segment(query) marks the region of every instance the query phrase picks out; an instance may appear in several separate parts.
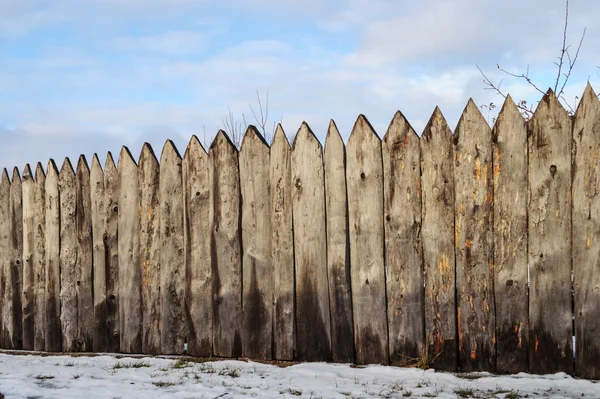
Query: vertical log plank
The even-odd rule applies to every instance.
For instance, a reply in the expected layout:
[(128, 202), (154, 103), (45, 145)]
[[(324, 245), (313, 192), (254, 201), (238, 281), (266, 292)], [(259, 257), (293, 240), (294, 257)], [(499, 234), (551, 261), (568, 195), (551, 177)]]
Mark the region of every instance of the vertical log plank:
[(493, 246), (493, 184), (491, 131), (485, 120), (472, 100), (469, 101), (457, 125), (454, 137), (455, 177), (455, 234), (456, 256), (456, 277), (458, 313), (459, 363), (461, 371), (495, 371), (495, 328)]
[(104, 176), (104, 200), (106, 224), (106, 230), (104, 238), (105, 252), (106, 297), (107, 319), (106, 324), (109, 332), (108, 351), (115, 353), (120, 351), (120, 330), (119, 307), (119, 249), (118, 245), (119, 185), (119, 174), (115, 164), (111, 153), (109, 152), (105, 161)]
[(35, 182), (29, 164), (27, 164), (23, 170), (22, 189), (22, 202), (23, 254), (22, 258), (23, 264), (23, 286), (21, 295), (22, 305), (23, 345), (24, 350), (34, 350), (34, 323), (35, 311), (34, 304), (35, 300), (34, 295), (34, 259), (35, 233), (35, 223), (34, 219), (35, 209)]
[(81, 351), (88, 352), (93, 350), (94, 320), (93, 276), (92, 271), (93, 265), (92, 224), (91, 215), (92, 211), (91, 206), (90, 171), (85, 156), (81, 155), (78, 161), (76, 173), (76, 202), (77, 240), (77, 256), (76, 269), (78, 274), (76, 289), (77, 293), (78, 331), (79, 339), (81, 342)]
[(46, 284), (46, 293), (45, 297), (46, 307), (45, 342), (46, 346), (45, 350), (49, 352), (62, 352), (61, 314), (60, 291), (60, 282), (61, 277), (60, 270), (60, 197), (59, 172), (54, 161), (51, 159), (48, 164), (45, 188), (46, 194), (45, 206), (46, 210), (46, 274), (45, 278)]
[(340, 134), (333, 120), (329, 124), (324, 151), (324, 166), (326, 193), (327, 241), (327, 259), (329, 282), (330, 301), (332, 321), (331, 327), (332, 343), (332, 358), (334, 362), (347, 363), (354, 362), (354, 338), (350, 273), (350, 251), (348, 229), (348, 212), (346, 178), (346, 160), (345, 147)]
[(273, 283), (274, 320), (273, 324), (274, 338), (274, 358), (278, 360), (293, 360), (296, 340), (294, 290), (294, 260), (292, 206), (291, 163), (291, 149), (281, 125), (278, 124), (270, 150), (270, 181), (272, 240)]
[(576, 111), (573, 132), (573, 143), (576, 147), (573, 174), (573, 231), (572, 236), (574, 292), (575, 305), (574, 309), (576, 346), (575, 370), (577, 377), (600, 380), (600, 317), (600, 238), (600, 199), (598, 195), (600, 186), (600, 164), (598, 159), (600, 151), (600, 103), (589, 82)]
[(138, 164), (140, 191), (140, 246), (142, 313), (142, 353), (147, 354), (161, 354), (160, 307), (160, 266), (161, 262), (160, 245), (160, 165), (149, 143), (145, 143), (142, 148)]
[(527, 244), (527, 133), (525, 121), (510, 97), (508, 97), (499, 115), (493, 132), (494, 168), (494, 252), (496, 315), (497, 371), (501, 373), (516, 373), (528, 371), (528, 315)]
[(106, 285), (106, 264), (107, 264), (105, 243), (106, 225), (104, 174), (98, 156), (94, 154), (92, 161), (90, 176), (91, 216), (93, 244), (93, 299), (94, 309), (93, 348), (94, 352), (107, 352), (110, 333), (107, 326)]
[(12, 341), (14, 349), (23, 349), (23, 323), (22, 300), (23, 278), (23, 225), (22, 202), (22, 183), (18, 168), (14, 167), (10, 188), (10, 232), (10, 243), (11, 275), (13, 290), (12, 294), (13, 306), (13, 322)]
[(130, 353), (142, 353), (142, 317), (141, 294), (140, 241), (140, 206), (138, 168), (132, 156), (127, 147), (123, 147), (119, 156), (118, 169), (119, 178), (118, 221), (118, 271), (119, 299), (120, 347), (121, 352)]
[(422, 238), (425, 286), (425, 331), (427, 350), (427, 361), (435, 370), (454, 371), (458, 368), (457, 357), (458, 352), (456, 303), (455, 296), (455, 256), (454, 233), (454, 161), (452, 139), (452, 134), (440, 110), (436, 107), (420, 139), (422, 192)]
[(572, 373), (573, 367), (572, 332), (571, 241), (571, 175), (572, 122), (566, 111), (562, 107), (553, 92), (549, 91), (540, 102), (529, 124), (529, 185), (528, 222), (529, 242), (528, 255), (530, 270), (529, 320), (530, 324), (530, 371), (537, 374), (561, 372)]
[(394, 365), (405, 367), (416, 363), (422, 358), (424, 345), (424, 307), (423, 266), (421, 232), (421, 182), (420, 147), (419, 138), (406, 119), (401, 113), (397, 111), (382, 141), (384, 188), (386, 287), (388, 302), (387, 314), (388, 318), (390, 363)]
[(215, 356), (226, 357), (240, 357), (242, 350), (242, 329), (240, 323), (242, 319), (242, 289), (241, 285), (242, 281), (240, 215), (240, 191), (238, 154), (234, 145), (224, 131), (219, 131), (209, 150), (211, 197), (212, 204), (210, 218), (212, 224), (211, 231), (211, 253), (213, 284), (213, 350)]
[(365, 117), (360, 115), (355, 124), (347, 145), (347, 167), (346, 171), (348, 192), (350, 247), (352, 270), (351, 276), (353, 313), (354, 317), (356, 358), (358, 364), (389, 364), (387, 313), (385, 274), (384, 264), (383, 187), (383, 167), (381, 141)]
[(34, 201), (34, 243), (33, 256), (34, 288), (33, 292), (34, 296), (34, 350), (38, 351), (42, 351), (46, 350), (45, 340), (46, 322), (46, 234), (46, 192), (45, 187), (46, 183), (46, 179), (43, 167), (39, 162), (36, 167), (35, 176)]
[(300, 361), (331, 361), (331, 329), (329, 295), (327, 269), (327, 246), (325, 213), (323, 153), (321, 145), (306, 123), (303, 123), (295, 138), (291, 159), (293, 216), (296, 294), (297, 356)]
[(186, 278), (186, 302), (188, 341), (188, 353), (193, 356), (208, 357), (212, 355), (213, 317), (211, 256), (210, 189), (210, 171), (208, 155), (195, 135), (189, 143), (185, 153), (182, 166), (183, 172), (184, 204), (184, 231)]
[(81, 351), (83, 346), (78, 333), (78, 309), (77, 286), (79, 275), (77, 267), (77, 251), (78, 247), (76, 209), (77, 202), (76, 176), (69, 158), (66, 158), (61, 168), (59, 178), (60, 206), (60, 302), (61, 310), (60, 314), (62, 337), (62, 350), (66, 352), (76, 352)]
[(7, 255), (0, 257), (0, 313), (1, 317), (0, 322), (0, 348), (5, 349), (12, 349), (13, 312), (12, 289), (13, 291), (11, 272), (10, 251), (10, 233), (11, 229), (10, 224), (10, 180), (7, 170), (4, 168), (0, 185), (0, 252)]
[(166, 354), (183, 354), (185, 340), (187, 335), (187, 326), (184, 308), (185, 302), (185, 290), (186, 284), (184, 246), (184, 204), (182, 174), (182, 159), (172, 141), (167, 140), (161, 155), (160, 170), (160, 277), (161, 301), (160, 305), (161, 329), (161, 353)]

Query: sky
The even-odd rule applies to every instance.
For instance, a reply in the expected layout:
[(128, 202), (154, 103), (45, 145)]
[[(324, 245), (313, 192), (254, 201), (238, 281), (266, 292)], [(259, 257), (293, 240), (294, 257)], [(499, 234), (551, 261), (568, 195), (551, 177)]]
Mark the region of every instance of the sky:
[[(66, 156), (74, 160), (84, 153), (89, 161), (95, 152), (103, 162), (108, 150), (117, 156), (122, 145), (127, 145), (136, 159), (144, 142), (150, 142), (159, 157), (166, 138), (174, 141), (182, 155), (193, 133), (208, 147), (230, 112), (236, 124), (255, 123), (250, 105), (260, 119), (258, 92), (264, 109), (268, 92), (267, 134), (273, 131), (273, 123), (281, 123), (287, 134), (293, 135), (304, 120), (323, 142), (331, 118), (347, 140), (358, 115), (364, 114), (382, 138), (396, 110), (402, 111), (419, 136), (437, 105), (453, 129), (470, 97), (480, 106), (492, 102), (500, 108), (504, 98), (486, 89), (477, 65), (496, 83), (505, 78), (501, 87), (515, 99), (535, 104), (542, 96), (523, 81), (503, 76), (495, 65), (515, 73), (526, 72), (543, 90), (555, 84), (557, 59), (562, 43), (565, 12), (565, 0), (516, 0), (492, 1), (470, 0), (237, 0), (5, 0), (0, 2), (0, 167), (21, 167), (54, 158), (59, 168)], [(593, 0), (570, 0), (568, 38), (573, 55), (584, 28), (588, 30), (565, 93), (572, 105), (576, 96), (581, 94), (588, 80), (600, 92), (600, 24), (600, 2)], [(483, 110), (491, 124), (494, 114)]]

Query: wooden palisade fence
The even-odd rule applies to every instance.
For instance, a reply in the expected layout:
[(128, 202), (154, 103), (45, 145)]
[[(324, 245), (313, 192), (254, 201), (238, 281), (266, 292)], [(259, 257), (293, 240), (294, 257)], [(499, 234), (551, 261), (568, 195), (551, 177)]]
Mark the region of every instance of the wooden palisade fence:
[[(53, 161), (9, 175), (5, 169), (0, 182), (0, 348), (57, 352), (112, 352), (158, 354), (182, 354), (186, 343), (188, 355), (264, 359), (426, 365), (442, 370), (551, 373), (561, 371), (588, 378), (600, 378), (600, 103), (589, 85), (574, 116), (570, 118), (551, 91), (542, 99), (533, 118), (526, 123), (509, 97), (492, 130), (470, 100), (453, 134), (437, 107), (420, 138), (399, 111), (381, 141), (365, 117), (359, 116), (346, 147), (333, 121), (328, 128), (324, 149), (306, 124), (302, 124), (291, 148), (280, 126), (270, 147), (253, 127), (248, 128), (239, 152), (223, 131), (219, 132), (207, 153), (194, 136), (182, 158), (171, 141), (166, 142), (159, 161), (147, 143), (137, 162), (124, 146), (116, 166), (110, 153), (103, 168), (95, 155), (90, 167), (82, 155), (74, 168), (67, 158), (59, 171)], [(572, 336), (576, 337), (575, 357)]]

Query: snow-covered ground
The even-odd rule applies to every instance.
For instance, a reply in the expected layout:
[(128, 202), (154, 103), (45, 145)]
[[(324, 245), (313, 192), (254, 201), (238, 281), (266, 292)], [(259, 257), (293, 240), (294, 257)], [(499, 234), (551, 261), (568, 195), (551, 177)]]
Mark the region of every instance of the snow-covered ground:
[(495, 376), (485, 373), (462, 376), (428, 370), (375, 366), (356, 368), (349, 365), (314, 363), (299, 364), (284, 368), (248, 361), (216, 361), (197, 363), (165, 358), (117, 358), (113, 356), (84, 357), (16, 355), (0, 354), (0, 392), (10, 398), (145, 398), (278, 398), (421, 398), (426, 397), (449, 398), (466, 397), (489, 398), (600, 398), (600, 383), (574, 379), (564, 374), (541, 376), (522, 374), (507, 376)]

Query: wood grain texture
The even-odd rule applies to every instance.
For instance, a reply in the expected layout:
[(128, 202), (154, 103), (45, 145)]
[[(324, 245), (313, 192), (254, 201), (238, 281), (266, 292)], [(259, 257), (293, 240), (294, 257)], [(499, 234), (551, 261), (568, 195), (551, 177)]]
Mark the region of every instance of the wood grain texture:
[(34, 299), (34, 350), (43, 352), (46, 348), (45, 342), (46, 316), (46, 214), (46, 193), (45, 189), (46, 179), (43, 166), (38, 162), (35, 172), (34, 203), (34, 238), (33, 259), (34, 287), (33, 291)]
[(140, 203), (138, 169), (136, 163), (127, 147), (123, 147), (120, 154), (118, 164), (119, 184), (118, 217), (118, 250), (119, 264), (118, 273), (119, 297), (120, 351), (126, 353), (142, 353), (142, 315), (141, 292), (140, 241)]
[(212, 206), (209, 218), (211, 222), (211, 253), (213, 288), (213, 355), (223, 357), (240, 357), (242, 352), (242, 272), (241, 255), (240, 196), (239, 163), (237, 150), (225, 132), (219, 131), (209, 150), (211, 197)]
[[(13, 325), (13, 286), (10, 257), (4, 256), (0, 258), (0, 324), (0, 348), (5, 349), (13, 349), (12, 337)], [(10, 234), (11, 230), (10, 223), (10, 180), (7, 170), (4, 168), (0, 184), (0, 253), (10, 254)]]
[(254, 126), (249, 126), (244, 136), (239, 155), (242, 210), (242, 297), (244, 327), (242, 341), (243, 355), (248, 358), (268, 360), (272, 359), (273, 327), (273, 273), (271, 257), (271, 241), (270, 172), (269, 146)]
[(327, 268), (327, 246), (325, 213), (323, 153), (321, 145), (306, 123), (303, 123), (296, 135), (291, 157), (293, 219), (296, 293), (297, 358), (303, 361), (331, 361), (331, 328), (329, 294)]
[(112, 154), (108, 151), (104, 169), (104, 200), (106, 223), (106, 230), (104, 238), (105, 252), (105, 260), (106, 264), (105, 268), (106, 284), (107, 328), (109, 332), (108, 351), (114, 353), (120, 351), (120, 331), (119, 308), (119, 249), (118, 245), (119, 183), (119, 174), (113, 159)]
[(79, 274), (76, 287), (77, 291), (78, 313), (78, 334), (82, 345), (81, 351), (89, 352), (93, 350), (94, 322), (93, 274), (93, 258), (91, 205), (90, 170), (85, 156), (81, 155), (78, 161), (76, 173), (76, 189), (77, 201), (76, 205), (77, 225), (77, 264), (76, 268)]
[(421, 182), (420, 147), (419, 138), (406, 119), (401, 113), (397, 111), (382, 141), (382, 149), (384, 184), (383, 189), (384, 193), (386, 288), (388, 304), (387, 313), (388, 320), (390, 364), (406, 367), (413, 364), (424, 354), (424, 308), (423, 265), (421, 233)]
[(91, 217), (93, 245), (93, 303), (94, 307), (93, 348), (94, 352), (107, 352), (110, 335), (107, 325), (106, 282), (106, 269), (107, 263), (105, 242), (106, 228), (106, 215), (104, 181), (104, 174), (98, 156), (94, 153), (90, 174)]
[(493, 371), (495, 367), (495, 320), (494, 297), (493, 232), (493, 187), (491, 131), (476, 105), (470, 100), (461, 116), (454, 135), (455, 181), (455, 225), (457, 312), (459, 347), (459, 365), (461, 371), (473, 371), (478, 370)]
[(22, 306), (23, 346), (24, 350), (34, 350), (34, 324), (35, 310), (34, 305), (35, 301), (34, 294), (34, 268), (35, 224), (34, 218), (35, 210), (35, 181), (28, 163), (23, 170), (22, 189), (22, 204), (23, 254), (22, 258), (23, 264), (22, 274), (23, 278), (22, 283), (23, 285), (21, 295)]
[(184, 204), (182, 174), (182, 159), (172, 141), (167, 140), (163, 148), (160, 163), (160, 282), (161, 294), (160, 298), (161, 336), (161, 353), (166, 354), (183, 354), (185, 340), (187, 335), (187, 325), (184, 307), (186, 282), (184, 247)]
[(140, 198), (140, 252), (141, 274), (142, 316), (142, 353), (147, 354), (161, 354), (160, 281), (160, 268), (161, 262), (160, 239), (160, 166), (150, 144), (144, 143), (138, 163)]
[(530, 294), (529, 298), (530, 334), (530, 372), (537, 373), (573, 372), (572, 328), (571, 265), (571, 171), (572, 121), (551, 90), (539, 103), (534, 116), (529, 123), (529, 179), (528, 228), (529, 236), (528, 257), (530, 268)]
[(77, 251), (78, 247), (77, 226), (77, 179), (69, 158), (65, 158), (59, 176), (60, 206), (60, 302), (61, 310), (60, 314), (62, 337), (62, 350), (68, 352), (78, 352), (83, 350), (83, 343), (80, 339), (78, 325), (78, 308), (77, 285), (80, 274), (77, 265)]
[(351, 275), (356, 357), (357, 364), (389, 364), (386, 291), (386, 279), (384, 266), (383, 183), (383, 168), (381, 141), (365, 117), (360, 115), (355, 124), (347, 144), (347, 167), (346, 171), (348, 192), (350, 249), (352, 269)]
[(422, 192), (422, 239), (425, 285), (425, 331), (427, 350), (427, 360), (435, 370), (454, 371), (458, 368), (458, 349), (455, 289), (454, 203), (454, 156), (451, 132), (440, 110), (436, 107), (420, 139)]
[(494, 173), (494, 252), (496, 315), (497, 371), (501, 373), (516, 373), (528, 371), (528, 303), (527, 248), (527, 136), (526, 123), (510, 97), (508, 97), (498, 117), (493, 131)]
[(211, 208), (210, 187), (210, 167), (208, 154), (202, 146), (196, 136), (192, 136), (185, 153), (182, 165), (184, 190), (184, 233), (186, 276), (185, 308), (187, 316), (188, 344), (188, 354), (195, 356), (208, 357), (212, 355), (213, 317), (211, 256), (211, 231), (210, 212)]
[(46, 296), (45, 350), (51, 352), (60, 352), (62, 348), (61, 313), (60, 294), (60, 205), (59, 173), (55, 163), (52, 159), (48, 162), (45, 186), (46, 196), (45, 204), (46, 212)]
[(575, 333), (576, 343), (575, 372), (578, 377), (590, 379), (600, 379), (600, 321), (600, 229), (600, 164), (598, 160), (600, 151), (600, 103), (589, 82), (576, 111), (573, 130), (573, 142), (575, 150), (572, 191), (573, 195), (572, 260), (573, 260)]
[(296, 335), (295, 325), (294, 280), (294, 263), (292, 203), (291, 164), (291, 149), (281, 125), (278, 124), (270, 150), (270, 181), (272, 244), (274, 318), (273, 323), (273, 357), (278, 360), (293, 360), (295, 351)]
[(352, 302), (350, 272), (350, 250), (348, 228), (348, 211), (346, 177), (346, 158), (344, 142), (334, 122), (330, 121), (324, 149), (324, 166), (326, 194), (327, 236), (327, 261), (328, 269), (330, 302), (332, 321), (331, 327), (332, 345), (332, 361), (342, 363), (349, 363), (354, 362), (354, 330), (352, 311)]
[(22, 201), (22, 186), (21, 177), (18, 168), (14, 167), (12, 175), (10, 189), (10, 244), (11, 276), (14, 291), (12, 292), (13, 304), (13, 322), (12, 341), (14, 349), (23, 349), (23, 314), (22, 301), (23, 279), (23, 224)]

